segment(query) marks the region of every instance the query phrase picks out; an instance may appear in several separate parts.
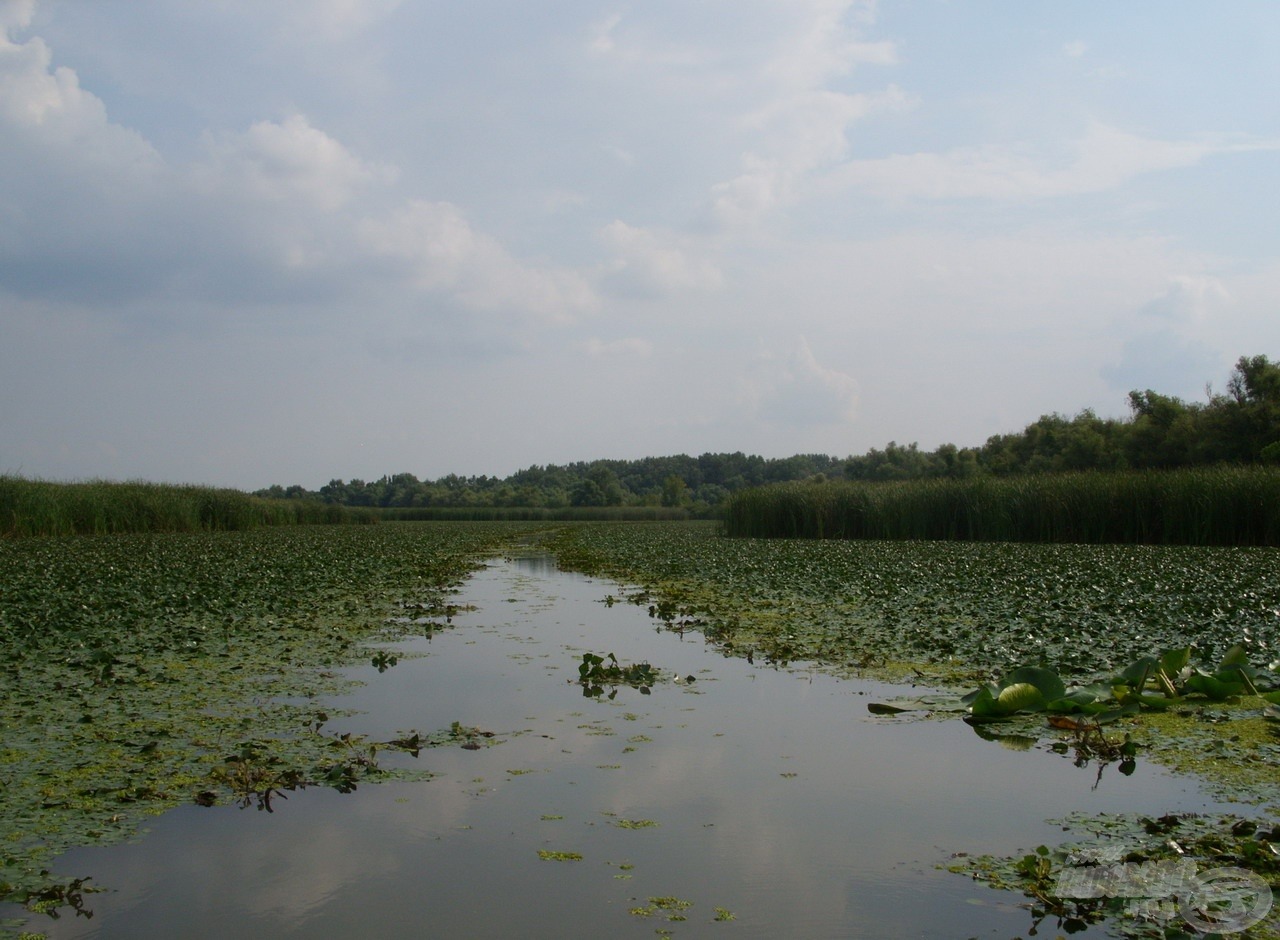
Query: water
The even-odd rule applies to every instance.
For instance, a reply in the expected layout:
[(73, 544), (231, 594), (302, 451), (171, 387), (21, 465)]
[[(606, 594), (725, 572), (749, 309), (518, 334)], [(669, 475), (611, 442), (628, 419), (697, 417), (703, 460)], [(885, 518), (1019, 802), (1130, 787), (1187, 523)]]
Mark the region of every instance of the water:
[[(385, 672), (359, 670), (367, 685), (332, 705), (362, 712), (330, 727), (385, 739), (412, 728), (432, 732), (456, 721), (498, 733), (503, 744), (473, 751), (455, 747), (424, 750), (419, 758), (384, 753), (380, 763), (424, 767), (438, 775), (430, 781), (362, 785), (353, 795), (313, 788), (274, 802), (275, 812), (190, 806), (165, 814), (137, 844), (73, 850), (56, 865), (67, 877), (89, 874), (110, 892), (89, 896), (93, 919), (68, 918), (33, 925), (53, 938), (192, 938), (653, 937), (658, 929), (689, 937), (1011, 937), (1026, 934), (1032, 922), (1019, 897), (937, 869), (955, 852), (1008, 854), (1064, 838), (1047, 820), (1072, 812), (1195, 811), (1215, 806), (1192, 785), (1142, 763), (1131, 777), (1079, 767), (1041, 748), (1018, 753), (979, 738), (959, 721), (887, 721), (869, 716), (867, 702), (900, 696), (905, 690), (724, 658), (692, 631), (683, 637), (657, 629), (643, 607), (602, 602), (618, 586), (558, 571), (545, 557), (495, 560), (464, 586), (454, 628), (395, 648), (423, 652)], [(696, 683), (661, 683), (647, 696), (624, 686), (613, 701), (584, 698), (575, 680), (582, 652), (615, 653), (625, 663), (645, 660)], [(649, 899), (669, 897), (692, 902), (678, 922)], [(542, 860), (539, 851), (582, 854), (579, 861)], [(715, 922), (717, 908), (733, 913), (732, 922)], [(622, 829), (621, 820), (657, 825)]]

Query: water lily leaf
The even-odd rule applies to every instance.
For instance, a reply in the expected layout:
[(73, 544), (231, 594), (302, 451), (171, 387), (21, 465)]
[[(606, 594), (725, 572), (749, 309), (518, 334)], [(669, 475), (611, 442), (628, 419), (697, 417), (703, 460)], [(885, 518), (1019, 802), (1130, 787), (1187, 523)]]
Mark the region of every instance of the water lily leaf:
[[(1093, 715), (1093, 720), (1100, 724), (1105, 724), (1113, 722), (1121, 718), (1138, 714), (1141, 708), (1139, 702), (1131, 702), (1117, 708), (1105, 709)], [(1152, 707), (1163, 708), (1172, 703), (1162, 699), (1164, 704), (1157, 705), (1154, 701), (1145, 701), (1147, 699), (1152, 699), (1156, 697), (1144, 697), (1144, 703)]]
[(965, 698), (971, 718), (986, 719), (999, 718), (1007, 716), (1008, 712), (1001, 709), (997, 702), (997, 698), (988, 686), (983, 686)]
[(1249, 664), (1247, 654), (1244, 648), (1241, 644), (1234, 644), (1223, 657), (1219, 664), (1219, 669), (1230, 667), (1243, 667), (1248, 668)]
[(1027, 682), (1016, 682), (1002, 689), (996, 700), (996, 707), (1002, 714), (1010, 714), (1020, 711), (1039, 711), (1045, 708), (1045, 697), (1035, 685)]
[(1160, 663), (1153, 657), (1145, 656), (1133, 662), (1120, 673), (1119, 678), (1126, 684), (1140, 690), (1145, 685), (1148, 678), (1160, 668)]
[(1113, 697), (1112, 687), (1105, 683), (1099, 682), (1088, 685), (1075, 687), (1064, 695), (1050, 703), (1052, 710), (1070, 711), (1072, 707), (1055, 707), (1067, 702), (1069, 706), (1085, 709), (1102, 701), (1108, 700)]
[(1056, 672), (1041, 667), (1023, 666), (1014, 670), (1006, 676), (1004, 682), (1007, 687), (1017, 684), (1028, 684), (1036, 688), (1046, 702), (1061, 698), (1066, 695), (1066, 687)]
[(1197, 692), (1215, 701), (1221, 701), (1240, 694), (1244, 688), (1244, 684), (1240, 682), (1228, 682), (1217, 676), (1212, 676), (1197, 672), (1188, 678), (1186, 686), (1189, 690)]
[(910, 710), (909, 708), (899, 707), (890, 704), (882, 703), (872, 702), (868, 704), (868, 711), (873, 714), (888, 715), (898, 714)]
[(1170, 679), (1177, 676), (1189, 665), (1191, 653), (1191, 646), (1181, 648), (1164, 650), (1159, 658), (1159, 667)]
[(989, 683), (988, 683), (963, 696), (960, 700), (961, 705), (966, 706), (970, 706), (985, 693), (986, 697), (993, 699), (999, 694), (999, 688)]

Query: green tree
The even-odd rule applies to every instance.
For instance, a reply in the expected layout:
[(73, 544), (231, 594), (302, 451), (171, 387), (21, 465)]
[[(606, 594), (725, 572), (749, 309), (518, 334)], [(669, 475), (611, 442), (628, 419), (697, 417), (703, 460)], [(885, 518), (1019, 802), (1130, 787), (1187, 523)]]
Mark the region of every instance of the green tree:
[(688, 486), (680, 476), (671, 473), (663, 482), (662, 488), (661, 505), (668, 507), (675, 507), (683, 505), (688, 501)]

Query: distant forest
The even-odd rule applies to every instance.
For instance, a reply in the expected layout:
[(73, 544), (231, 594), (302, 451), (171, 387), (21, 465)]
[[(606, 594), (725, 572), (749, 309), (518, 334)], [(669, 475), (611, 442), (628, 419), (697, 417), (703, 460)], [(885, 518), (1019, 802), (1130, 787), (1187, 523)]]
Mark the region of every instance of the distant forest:
[(486, 507), (547, 508), (618, 506), (666, 506), (702, 510), (717, 506), (738, 490), (777, 482), (842, 479), (875, 481), (1029, 474), (1070, 471), (1177, 468), (1221, 464), (1280, 464), (1280, 366), (1263, 355), (1239, 358), (1223, 393), (1208, 393), (1204, 402), (1188, 402), (1150, 390), (1130, 392), (1128, 419), (1102, 419), (1089, 409), (1071, 417), (1047, 414), (1017, 433), (993, 436), (978, 448), (945, 444), (931, 452), (893, 442), (862, 455), (839, 458), (815, 453), (769, 459), (740, 452), (584, 462), (530, 467), (505, 477), (449, 475), (430, 482), (404, 472), (371, 481), (334, 479), (317, 491), (275, 485), (254, 494), (270, 498), (311, 498), (348, 506), (402, 508)]

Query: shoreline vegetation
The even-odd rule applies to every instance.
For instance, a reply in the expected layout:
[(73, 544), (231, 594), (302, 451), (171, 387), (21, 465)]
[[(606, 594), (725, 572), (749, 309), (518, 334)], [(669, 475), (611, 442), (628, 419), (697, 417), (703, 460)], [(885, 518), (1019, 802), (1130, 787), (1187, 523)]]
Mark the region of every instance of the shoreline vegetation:
[[(449, 475), (430, 481), (405, 472), (373, 479), (335, 479), (313, 491), (299, 485), (267, 487), (253, 495), (270, 498), (307, 498), (344, 505), (418, 514), (399, 518), (444, 518), (575, 519), (569, 512), (600, 508), (686, 510), (690, 518), (712, 518), (731, 497), (745, 490), (782, 483), (856, 481), (870, 484), (915, 481), (1006, 479), (1068, 473), (1156, 472), (1225, 467), (1280, 467), (1280, 363), (1258, 356), (1239, 358), (1222, 394), (1207, 390), (1204, 402), (1189, 402), (1148, 389), (1128, 393), (1129, 418), (1104, 418), (1087, 409), (1072, 417), (1056, 413), (1042, 416), (1019, 432), (994, 435), (978, 447), (944, 444), (931, 451), (896, 443), (845, 458), (813, 453), (776, 458), (733, 452), (586, 461), (529, 466), (506, 477)], [(485, 515), (461, 515), (464, 509)]]
[(303, 499), (269, 500), (228, 488), (129, 481), (57, 482), (0, 475), (0, 537), (83, 535), (164, 532), (234, 531), (282, 525), (363, 523), (378, 521), (376, 512)]
[(542, 507), (352, 507), (311, 498), (273, 499), (226, 488), (141, 482), (55, 482), (0, 475), (0, 537), (94, 535), (151, 532), (242, 531), (266, 526), (368, 524), (383, 522), (666, 522), (716, 519), (728, 537), (875, 540), (985, 541), (1223, 546), (1280, 546), (1280, 468), (1265, 466), (1217, 466), (1174, 470), (1045, 473), (1016, 476), (873, 481), (813, 479), (748, 488), (735, 493), (716, 507), (637, 505)]
[(1263, 467), (1220, 467), (1179, 470), (1063, 473), (1016, 477), (869, 483), (853, 481), (785, 484), (741, 492), (729, 498), (724, 514), (724, 533), (735, 537), (1147, 544), (1210, 546), (1280, 546), (1280, 470)]
[(735, 536), (1222, 545), (1280, 545), (1280, 365), (1261, 355), (1239, 358), (1222, 395), (1207, 390), (1207, 402), (1191, 403), (1149, 390), (1129, 392), (1130, 419), (1102, 419), (1088, 409), (1073, 417), (1045, 415), (1018, 433), (992, 436), (982, 447), (941, 446), (931, 453), (896, 443), (843, 459), (817, 453), (770, 459), (738, 452), (532, 466), (505, 478), (450, 475), (431, 482), (404, 472), (370, 481), (333, 479), (317, 491), (276, 485), (250, 493), (224, 488), (132, 482), (57, 483), (0, 474), (0, 536), (237, 530), (269, 525), (395, 521), (664, 521), (724, 519), (726, 533)]

